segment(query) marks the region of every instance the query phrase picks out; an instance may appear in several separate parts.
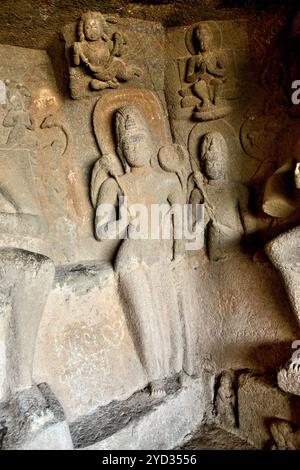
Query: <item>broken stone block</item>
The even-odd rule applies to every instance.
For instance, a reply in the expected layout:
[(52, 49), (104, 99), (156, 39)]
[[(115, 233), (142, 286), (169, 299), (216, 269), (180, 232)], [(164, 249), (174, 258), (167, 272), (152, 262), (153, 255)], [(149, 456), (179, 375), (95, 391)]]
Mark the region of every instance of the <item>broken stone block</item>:
[(3, 449), (29, 449), (33, 450), (44, 449), (73, 449), (72, 441), (67, 423), (65, 419), (64, 411), (47, 384), (44, 383), (24, 390), (15, 394), (10, 400), (0, 406), (0, 415), (1, 421), (5, 423), (6, 431), (3, 441)]
[(126, 450), (163, 449), (171, 449), (179, 446), (189, 439), (190, 435), (194, 433), (204, 419), (205, 412), (212, 399), (212, 381), (209, 375), (203, 374), (202, 378), (194, 379), (188, 379), (185, 385), (175, 393), (166, 397), (160, 405), (154, 408), (147, 413), (134, 420), (121, 430), (111, 436), (85, 448), (87, 450)]
[(270, 427), (271, 422), (276, 418), (293, 422), (295, 419), (294, 409), (300, 409), (300, 399), (287, 394), (279, 389), (274, 378), (269, 380), (263, 376), (244, 372), (239, 376), (238, 395), (239, 435), (257, 448), (267, 448), (271, 440)]

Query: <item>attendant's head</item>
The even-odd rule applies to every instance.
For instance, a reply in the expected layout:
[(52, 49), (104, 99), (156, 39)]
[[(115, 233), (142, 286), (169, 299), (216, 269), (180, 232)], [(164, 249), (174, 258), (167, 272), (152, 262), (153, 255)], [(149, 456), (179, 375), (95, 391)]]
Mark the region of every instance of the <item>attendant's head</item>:
[(228, 153), (227, 146), (224, 137), (218, 132), (209, 132), (203, 136), (201, 145), (200, 160), (201, 167), (206, 176), (210, 180), (217, 180), (225, 178), (226, 168), (226, 161)]

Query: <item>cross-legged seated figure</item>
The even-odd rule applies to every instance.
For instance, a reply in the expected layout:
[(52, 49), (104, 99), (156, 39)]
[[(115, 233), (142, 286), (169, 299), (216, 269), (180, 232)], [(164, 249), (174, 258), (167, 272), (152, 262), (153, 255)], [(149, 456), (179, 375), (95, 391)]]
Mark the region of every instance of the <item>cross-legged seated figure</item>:
[(112, 39), (108, 34), (108, 26), (106, 20), (100, 12), (88, 12), (82, 15), (78, 28), (79, 42), (75, 42), (73, 46), (73, 61), (75, 66), (79, 66), (82, 63), (92, 77), (90, 83), (90, 87), (95, 90), (101, 90), (107, 88), (117, 88), (119, 85), (119, 81), (126, 81), (135, 76), (139, 76), (142, 72), (138, 68), (127, 64), (120, 58), (124, 44), (124, 38), (119, 32), (114, 32)]

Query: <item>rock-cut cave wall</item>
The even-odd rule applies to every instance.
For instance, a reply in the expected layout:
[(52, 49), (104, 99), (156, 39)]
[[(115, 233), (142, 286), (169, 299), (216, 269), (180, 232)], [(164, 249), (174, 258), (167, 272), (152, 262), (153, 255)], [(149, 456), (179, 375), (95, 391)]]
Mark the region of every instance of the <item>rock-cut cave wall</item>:
[[(78, 448), (113, 449), (174, 448), (182, 445), (207, 424), (214, 424), (258, 449), (269, 445), (298, 447), (298, 435), (291, 426), (300, 426), (299, 406), (300, 376), (295, 359), (277, 374), (292, 354), (292, 344), (299, 336), (297, 321), (299, 314), (299, 111), (291, 101), (291, 84), (297, 77), (298, 16), (292, 8), (262, 6), (263, 10), (237, 8), (236, 2), (201, 2), (188, 2), (183, 13), (182, 2), (151, 4), (105, 1), (100, 14), (97, 1), (83, 5), (67, 2), (59, 14), (56, 3), (39, 1), (30, 28), (22, 28), (16, 9), (13, 27), (5, 1), (0, 7), (7, 28), (0, 33), (0, 355), (0, 443), (5, 448)], [(205, 216), (193, 219), (201, 237), (196, 249), (186, 249), (186, 240), (176, 240), (174, 225), (168, 240), (134, 239), (107, 239), (108, 221), (100, 219), (101, 204), (115, 205), (124, 197), (147, 208), (156, 204), (201, 206)], [(26, 25), (34, 2), (28, 2), (23, 11)], [(283, 426), (284, 444), (276, 439)], [(123, 224), (121, 209), (117, 224)]]

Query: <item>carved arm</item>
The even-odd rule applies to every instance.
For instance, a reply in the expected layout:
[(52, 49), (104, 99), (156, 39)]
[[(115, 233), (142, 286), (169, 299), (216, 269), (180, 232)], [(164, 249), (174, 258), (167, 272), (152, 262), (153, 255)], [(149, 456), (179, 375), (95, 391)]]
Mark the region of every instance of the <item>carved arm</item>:
[(124, 203), (120, 202), (119, 211), (120, 218), (117, 221), (116, 210), (121, 194), (120, 190), (114, 178), (108, 178), (102, 185), (100, 189), (96, 208), (95, 221), (95, 234), (97, 239), (99, 240), (118, 239), (123, 238), (127, 230), (129, 223), (129, 218)]
[(198, 81), (203, 73), (202, 67), (200, 68), (202, 69), (197, 72), (195, 71), (197, 66), (202, 64), (201, 60), (202, 59), (197, 56), (193, 56), (188, 60), (187, 67), (185, 81), (188, 83), (194, 83)]
[(214, 67), (213, 65), (207, 64), (206, 66), (209, 73), (217, 77), (224, 77), (226, 72), (226, 71), (225, 67), (220, 58), (217, 58), (217, 65)]

